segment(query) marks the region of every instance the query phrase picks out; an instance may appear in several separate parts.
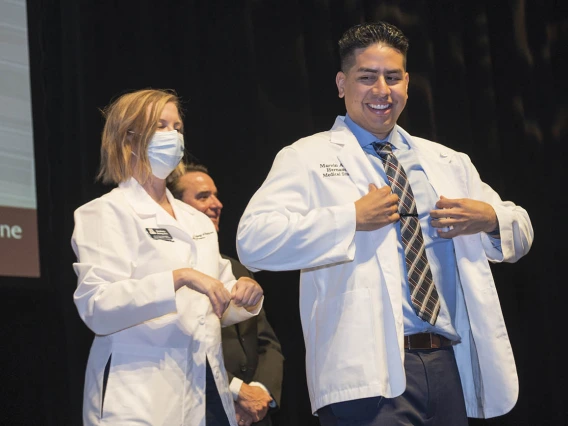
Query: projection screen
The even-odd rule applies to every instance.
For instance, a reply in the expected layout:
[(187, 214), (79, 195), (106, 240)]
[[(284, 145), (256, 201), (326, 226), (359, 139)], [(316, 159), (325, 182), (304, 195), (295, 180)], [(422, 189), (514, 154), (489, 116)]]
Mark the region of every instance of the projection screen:
[(32, 124), (26, 5), (26, 0), (0, 0), (0, 276), (40, 277), (38, 248), (34, 152)]

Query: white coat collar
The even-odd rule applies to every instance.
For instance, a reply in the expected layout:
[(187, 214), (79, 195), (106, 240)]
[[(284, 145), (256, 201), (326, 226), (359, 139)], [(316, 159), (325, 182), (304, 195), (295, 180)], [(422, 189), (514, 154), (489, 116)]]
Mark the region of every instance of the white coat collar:
[[(356, 138), (345, 123), (343, 116), (338, 116), (331, 130), (330, 142), (343, 147), (339, 153), (338, 158), (345, 168), (362, 195), (368, 193), (368, 183), (374, 183), (379, 187), (387, 185), (385, 178), (376, 172)], [(429, 141), (427, 142), (419, 138), (415, 138), (397, 124), (393, 130), (399, 132), (416, 154), (424, 171), (437, 194), (451, 198), (455, 196), (453, 193), (457, 187), (454, 182), (448, 181), (445, 174), (439, 171), (454, 161), (456, 155), (455, 151), (443, 146)]]
[(394, 129), (399, 132), (405, 139), (418, 157), (419, 162), (438, 197), (442, 195), (448, 198), (460, 198), (460, 185), (455, 183), (457, 178), (453, 172), (454, 179), (448, 179), (447, 167), (452, 167), (457, 160), (457, 155), (456, 151), (436, 143), (413, 137), (399, 126)]
[(330, 142), (334, 144), (342, 146), (342, 148), (338, 154), (338, 159), (349, 174), (362, 196), (368, 192), (368, 187), (369, 183), (374, 183), (379, 187), (386, 185), (386, 181), (377, 174), (358, 142), (356, 138), (345, 123), (343, 116), (338, 116), (330, 132)]
[[(186, 231), (183, 225), (171, 216), (161, 207), (151, 197), (135, 178), (130, 178), (129, 180), (118, 184), (125, 198), (136, 214), (141, 217), (155, 217), (157, 226), (167, 225), (176, 227)], [(178, 203), (168, 189), (166, 189), (166, 196), (172, 207), (175, 215), (180, 221), (186, 211), (193, 216), (196, 210), (182, 203)]]

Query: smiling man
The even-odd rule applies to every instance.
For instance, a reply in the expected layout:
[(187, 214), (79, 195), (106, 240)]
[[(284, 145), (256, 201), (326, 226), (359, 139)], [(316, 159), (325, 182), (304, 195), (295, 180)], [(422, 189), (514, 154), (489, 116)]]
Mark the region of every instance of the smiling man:
[(345, 99), (346, 117), (338, 116), (331, 130), (307, 137), (279, 151), (268, 177), (250, 201), (238, 225), (237, 248), (241, 262), (254, 270), (301, 270), (300, 308), (306, 347), (306, 372), (313, 413), (318, 415), (322, 426), (348, 425), (373, 426), (409, 425), (466, 426), (468, 417), (493, 417), (506, 413), (515, 405), (519, 391), (516, 369), (489, 262), (515, 262), (529, 251), (534, 235), (526, 210), (504, 200), (482, 180), (467, 155), (410, 134), (396, 124), (407, 102), (410, 77), (406, 69), (407, 37), (395, 26), (382, 22), (358, 25), (347, 30), (339, 42), (341, 69), (335, 78), (339, 97)]
[(173, 195), (200, 211), (210, 218), (214, 225), (217, 232), (219, 232), (219, 227), (221, 212), (224, 207), (218, 197), (218, 191), (213, 180), (209, 175), (207, 170), (204, 166), (198, 165), (190, 165), (185, 167), (186, 171), (174, 184), (169, 185)]

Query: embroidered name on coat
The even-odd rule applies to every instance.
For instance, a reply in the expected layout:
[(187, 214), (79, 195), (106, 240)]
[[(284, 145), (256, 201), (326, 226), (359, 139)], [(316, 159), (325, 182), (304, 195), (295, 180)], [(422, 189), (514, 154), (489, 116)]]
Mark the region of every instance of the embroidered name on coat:
[(338, 163), (330, 163), (328, 164), (324, 163), (320, 163), (320, 169), (322, 169), (322, 177), (346, 176), (349, 176), (349, 174), (341, 163), (337, 164)]
[(195, 240), (198, 240), (206, 238), (206, 236), (213, 234), (215, 233), (213, 232), (205, 232), (205, 233), (193, 235), (193, 237), (191, 237)]

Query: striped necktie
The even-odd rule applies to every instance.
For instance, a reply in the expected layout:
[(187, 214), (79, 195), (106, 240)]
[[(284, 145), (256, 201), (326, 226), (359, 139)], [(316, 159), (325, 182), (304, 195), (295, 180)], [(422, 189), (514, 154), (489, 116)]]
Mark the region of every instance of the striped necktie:
[(423, 320), (434, 325), (440, 310), (440, 303), (437, 291), (432, 276), (425, 250), (421, 227), (419, 221), (414, 196), (405, 172), (393, 153), (391, 144), (375, 142), (373, 147), (383, 162), (385, 171), (389, 180), (392, 192), (399, 196), (399, 211), (401, 227), (401, 234), (404, 250), (408, 281), (410, 286), (411, 300), (413, 308), (418, 316)]

